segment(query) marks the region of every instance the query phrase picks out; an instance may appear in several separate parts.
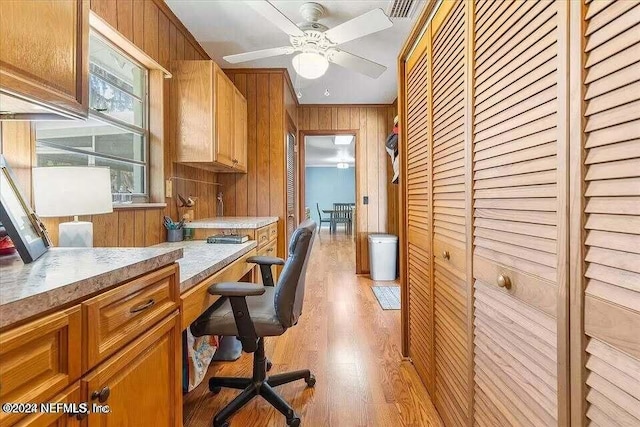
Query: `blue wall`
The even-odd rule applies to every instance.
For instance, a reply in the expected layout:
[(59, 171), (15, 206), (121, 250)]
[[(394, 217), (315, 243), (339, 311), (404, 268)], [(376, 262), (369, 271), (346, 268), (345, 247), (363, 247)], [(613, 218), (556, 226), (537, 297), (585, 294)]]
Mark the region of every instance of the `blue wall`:
[[(311, 218), (319, 224), (318, 214), (315, 203), (319, 203), (320, 209), (328, 209), (332, 208), (334, 202), (355, 203), (355, 168), (351, 167), (347, 169), (339, 169), (335, 167), (306, 167), (305, 188), (305, 205), (311, 209)], [(324, 218), (328, 219), (329, 215), (323, 214)]]

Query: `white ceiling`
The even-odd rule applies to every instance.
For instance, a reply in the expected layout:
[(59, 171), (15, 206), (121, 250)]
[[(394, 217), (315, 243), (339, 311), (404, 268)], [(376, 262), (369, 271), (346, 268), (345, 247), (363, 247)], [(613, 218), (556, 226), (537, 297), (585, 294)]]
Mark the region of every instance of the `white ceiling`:
[(341, 162), (348, 163), (352, 168), (355, 164), (355, 144), (353, 141), (348, 145), (334, 145), (334, 135), (328, 135), (324, 136), (306, 136), (305, 141), (305, 166), (324, 167), (337, 167), (337, 163)]
[[(324, 76), (315, 80), (308, 80), (298, 77), (291, 64), (292, 55), (269, 58), (238, 64), (229, 64), (221, 58), (226, 55), (289, 45), (288, 35), (282, 32), (241, 0), (166, 0), (167, 4), (191, 32), (211, 57), (223, 68), (287, 68), (296, 89), (302, 93), (301, 104), (347, 104), (392, 103), (397, 96), (397, 56), (426, 1), (421, 0), (411, 18), (393, 19), (394, 27), (341, 45), (341, 49), (389, 67), (377, 80), (332, 64)], [(331, 28), (376, 8), (381, 8), (386, 12), (392, 0), (371, 1), (357, 0), (316, 0), (326, 8), (326, 15), (319, 22)], [(270, 1), (293, 22), (298, 23), (303, 21), (299, 12), (300, 6), (308, 1), (290, 0)], [(328, 97), (323, 94), (328, 89), (330, 93)]]

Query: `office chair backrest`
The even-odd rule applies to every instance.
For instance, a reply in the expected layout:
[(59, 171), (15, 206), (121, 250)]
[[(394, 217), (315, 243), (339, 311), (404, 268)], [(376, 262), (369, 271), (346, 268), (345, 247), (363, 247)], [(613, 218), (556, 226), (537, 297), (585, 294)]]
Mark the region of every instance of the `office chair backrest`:
[(296, 324), (302, 310), (304, 295), (306, 269), (316, 231), (316, 223), (311, 220), (306, 220), (294, 231), (289, 244), (289, 255), (286, 261), (278, 281), (274, 301), (276, 312), (279, 320), (282, 325), (287, 328)]

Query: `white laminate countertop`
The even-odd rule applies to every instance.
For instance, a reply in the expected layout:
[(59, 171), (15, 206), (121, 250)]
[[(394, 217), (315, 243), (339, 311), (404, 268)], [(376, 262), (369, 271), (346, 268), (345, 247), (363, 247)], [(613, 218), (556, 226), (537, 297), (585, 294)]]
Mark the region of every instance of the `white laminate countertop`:
[(146, 273), (171, 264), (183, 256), (182, 247), (150, 247), (148, 248), (52, 248), (33, 263), (24, 264), (18, 255), (0, 258), (0, 328), (40, 314), (83, 298)]
[(208, 277), (216, 273), (253, 249), (257, 246), (257, 242), (253, 240), (240, 244), (209, 244), (202, 240), (194, 240), (192, 241), (186, 241), (169, 243), (169, 242), (153, 246), (152, 248), (181, 249), (184, 255), (178, 262), (180, 266), (180, 291), (184, 292)]
[(202, 219), (186, 223), (185, 222), (184, 228), (201, 229), (257, 229), (268, 225), (278, 221), (278, 217), (216, 217), (212, 218)]

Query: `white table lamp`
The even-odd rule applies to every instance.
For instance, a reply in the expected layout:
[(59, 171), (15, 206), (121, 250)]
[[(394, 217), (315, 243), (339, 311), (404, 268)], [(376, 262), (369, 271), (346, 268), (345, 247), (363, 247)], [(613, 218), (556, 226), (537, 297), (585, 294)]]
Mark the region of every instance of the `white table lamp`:
[(110, 170), (104, 167), (42, 167), (33, 169), (33, 187), (36, 213), (42, 217), (74, 216), (74, 221), (59, 224), (59, 247), (93, 247), (93, 226), (91, 222), (78, 221), (78, 215), (91, 215), (113, 212)]

